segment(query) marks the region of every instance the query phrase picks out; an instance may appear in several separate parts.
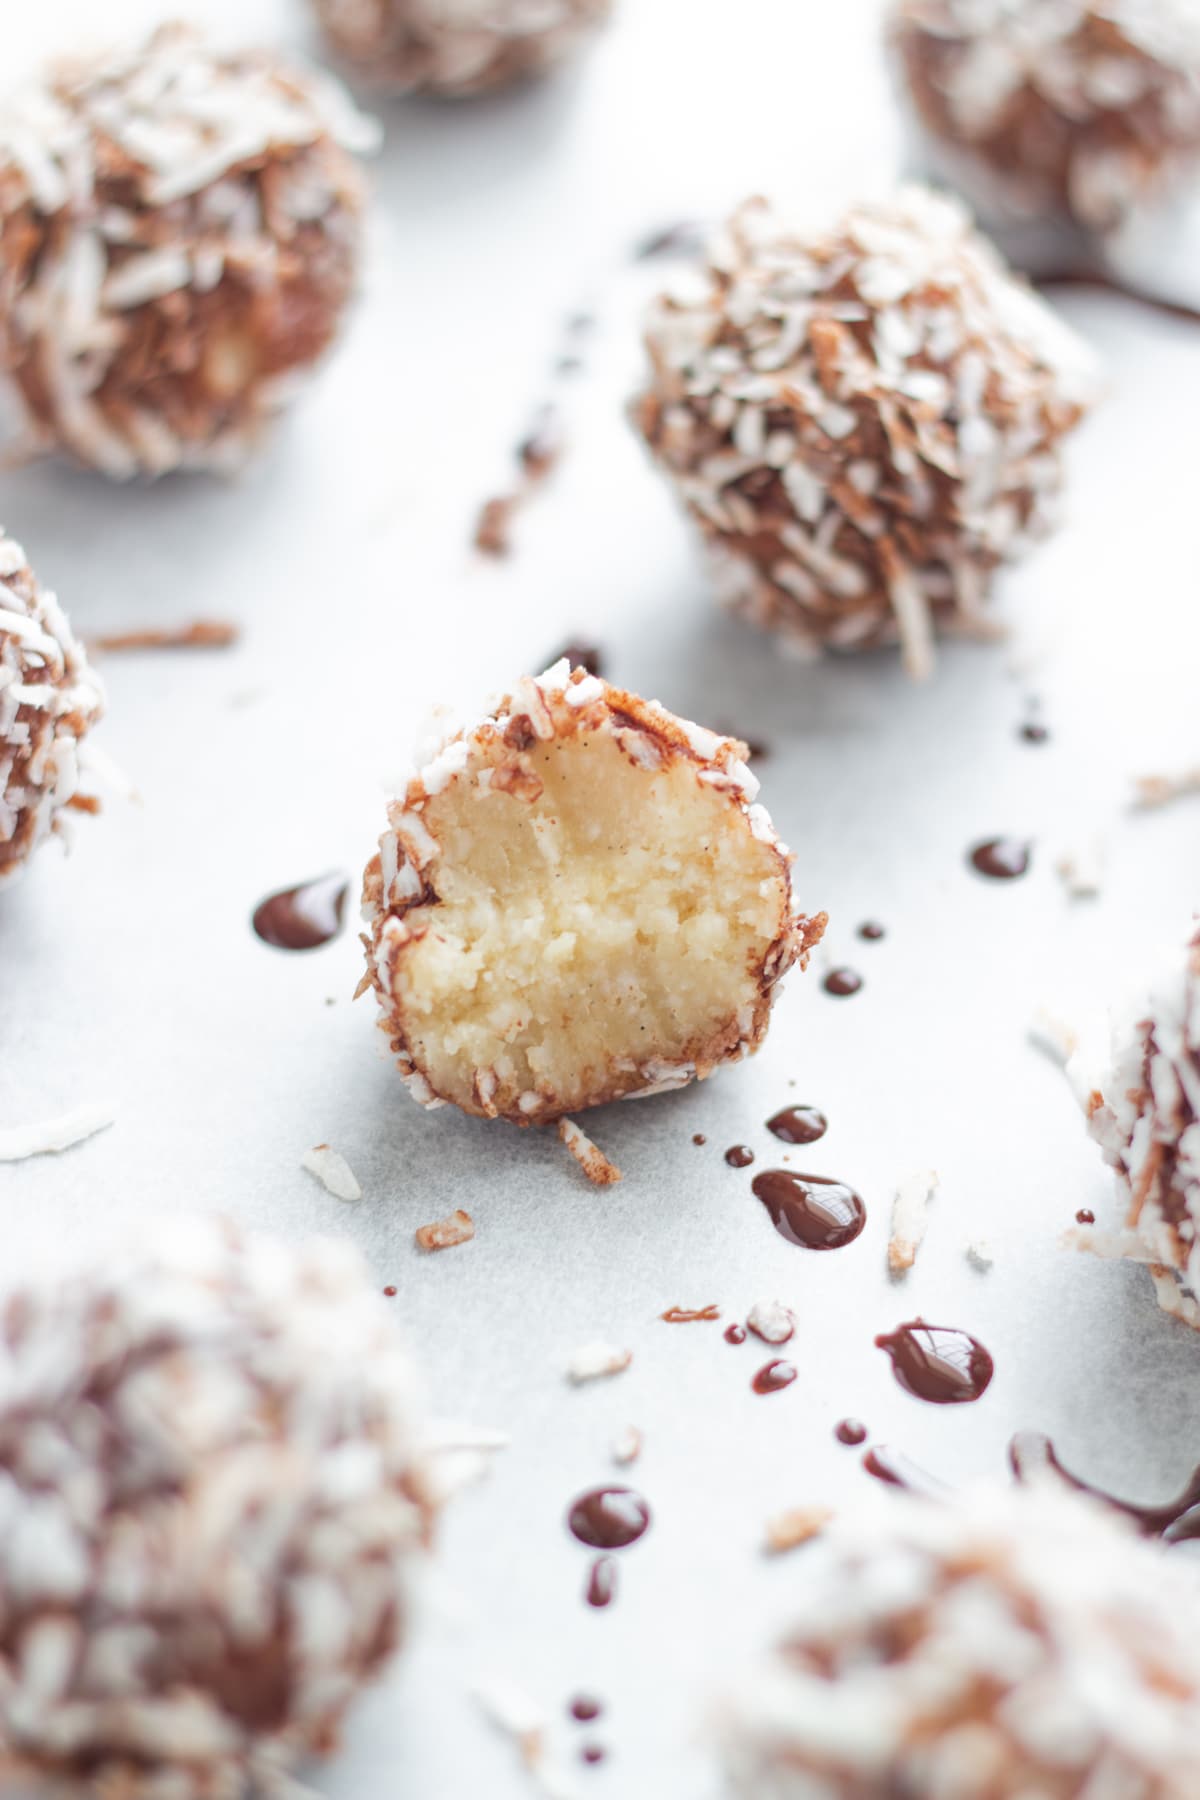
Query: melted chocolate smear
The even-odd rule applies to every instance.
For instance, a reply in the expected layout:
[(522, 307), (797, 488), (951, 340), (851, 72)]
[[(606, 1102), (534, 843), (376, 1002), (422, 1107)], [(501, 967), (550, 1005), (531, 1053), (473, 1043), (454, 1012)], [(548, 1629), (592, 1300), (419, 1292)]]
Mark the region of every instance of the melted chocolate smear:
[(585, 1590), (585, 1598), (588, 1605), (597, 1608), (608, 1607), (616, 1597), (618, 1578), (617, 1566), (612, 1556), (602, 1555), (595, 1559), (590, 1567)]
[(692, 1138), (693, 1145), (702, 1146), (707, 1143), (707, 1139), (704, 1133), (695, 1133)]
[(1024, 1483), (1050, 1474), (1071, 1489), (1098, 1499), (1130, 1519), (1143, 1535), (1157, 1537), (1169, 1543), (1200, 1539), (1200, 1466), (1193, 1472), (1180, 1496), (1176, 1500), (1157, 1507), (1126, 1501), (1075, 1476), (1063, 1466), (1049, 1437), (1039, 1433), (1026, 1432), (1015, 1435), (1009, 1446), (1010, 1465), (1017, 1480)]
[(823, 980), (823, 987), (826, 992), (837, 997), (848, 997), (858, 992), (863, 987), (863, 979), (853, 968), (841, 967), (830, 971)]
[(752, 1184), (753, 1192), (766, 1208), (777, 1231), (792, 1244), (814, 1250), (833, 1250), (847, 1245), (860, 1235), (866, 1220), (866, 1208), (860, 1196), (846, 1184), (830, 1178), (781, 1170), (768, 1170), (756, 1177)]
[(582, 1694), (573, 1697), (568, 1706), (569, 1716), (577, 1722), (586, 1723), (592, 1722), (603, 1713), (603, 1705), (599, 1700), (591, 1696)]
[(603, 1746), (596, 1744), (588, 1744), (583, 1746), (580, 1753), (581, 1759), (585, 1764), (594, 1765), (604, 1760), (607, 1754)]
[(767, 1128), (774, 1136), (789, 1144), (807, 1144), (815, 1142), (825, 1135), (828, 1128), (828, 1119), (818, 1108), (805, 1105), (784, 1108), (767, 1120)]
[(1049, 741), (1050, 735), (1048, 728), (1039, 722), (1031, 721), (1022, 725), (1019, 730), (1019, 736), (1021, 740), (1032, 745), (1042, 745)]
[(691, 218), (674, 222), (647, 235), (634, 247), (634, 260), (640, 262), (672, 258), (695, 258), (703, 255), (708, 235), (708, 228), (701, 222)]
[(865, 1442), (868, 1434), (867, 1428), (860, 1420), (847, 1418), (838, 1422), (835, 1428), (835, 1436), (838, 1442), (846, 1446), (858, 1446)]
[(1081, 1225), (1091, 1225), (1095, 1223), (1095, 1213), (1089, 1209), (1083, 1208), (1077, 1211), (1075, 1215), (1076, 1222)]
[(886, 935), (886, 930), (881, 922), (870, 920), (863, 923), (858, 930), (858, 935), (861, 939), (872, 942), (882, 940)]
[(1064, 268), (1041, 278), (1035, 285), (1043, 290), (1059, 287), (1092, 289), (1132, 301), (1170, 317), (1194, 324), (1200, 322), (1200, 307), (1166, 299), (1142, 290), (1102, 272), (1085, 268)]
[(748, 1145), (740, 1144), (732, 1146), (725, 1152), (724, 1159), (729, 1166), (740, 1169), (749, 1166), (756, 1159), (753, 1151)]
[(862, 1460), (864, 1470), (879, 1481), (911, 1493), (930, 1498), (940, 1498), (949, 1491), (945, 1484), (929, 1474), (902, 1452), (880, 1445), (866, 1452)]
[(740, 1345), (746, 1341), (746, 1329), (739, 1323), (734, 1322), (730, 1325), (723, 1334), (725, 1341), (732, 1345)]
[(761, 1395), (777, 1392), (786, 1387), (797, 1379), (797, 1371), (793, 1364), (785, 1360), (774, 1360), (763, 1366), (753, 1377), (751, 1385), (754, 1392)]
[(998, 838), (981, 842), (969, 851), (969, 861), (977, 872), (991, 879), (1010, 880), (1025, 876), (1030, 864), (1030, 845), (1019, 840), (1007, 838)]
[(587, 1491), (573, 1502), (568, 1512), (567, 1523), (573, 1535), (582, 1543), (596, 1549), (609, 1550), (624, 1548), (637, 1541), (647, 1529), (651, 1516), (647, 1501), (633, 1489), (617, 1486), (606, 1486)]
[(252, 916), (253, 929), (260, 939), (272, 946), (291, 951), (306, 951), (320, 947), (334, 939), (342, 928), (344, 907), (348, 891), (348, 880), (338, 872), (272, 894), (259, 903)]
[(669, 1323), (702, 1322), (716, 1321), (721, 1317), (716, 1303), (696, 1309), (689, 1309), (677, 1306), (672, 1306), (659, 1316), (662, 1320)]
[(994, 1362), (988, 1351), (974, 1338), (961, 1330), (928, 1325), (918, 1319), (901, 1325), (894, 1332), (878, 1335), (874, 1343), (889, 1355), (897, 1382), (915, 1397), (939, 1405), (975, 1402), (986, 1392), (994, 1373)]

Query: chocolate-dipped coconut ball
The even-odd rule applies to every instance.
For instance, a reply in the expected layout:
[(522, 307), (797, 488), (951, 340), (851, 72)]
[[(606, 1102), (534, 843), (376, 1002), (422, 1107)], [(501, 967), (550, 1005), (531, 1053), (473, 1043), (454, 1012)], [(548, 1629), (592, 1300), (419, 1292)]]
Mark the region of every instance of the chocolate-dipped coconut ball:
[(893, 0), (890, 32), (902, 76), (935, 163), (989, 215), (1069, 221), (1092, 233), (1109, 233), (1146, 205), (1157, 205), (1178, 189), (1200, 181), (1200, 11), (1193, 0)]
[(332, 49), (356, 69), (364, 80), (394, 92), (425, 90), (446, 95), (463, 96), (537, 76), (569, 54), (590, 29), (610, 13), (612, 0), (313, 0)]
[(775, 632), (796, 652), (863, 648), (900, 638), (912, 673), (928, 672), (934, 629), (980, 631), (993, 569), (1024, 552), (1049, 523), (1060, 477), (1059, 441), (1080, 419), (1089, 385), (1087, 356), (1075, 339), (1006, 267), (957, 203), (910, 187), (888, 204), (859, 206), (823, 235), (789, 229), (760, 200), (744, 204), (711, 248), (701, 292), (658, 299), (645, 331), (651, 371), (634, 409), (635, 422), (706, 537), (720, 591), (734, 611)]
[(409, 1368), (366, 1267), (343, 1241), (314, 1240), (298, 1248), (203, 1219), (176, 1223), (146, 1248), (64, 1284), (18, 1290), (0, 1312), (0, 1754), (9, 1768), (82, 1793), (132, 1800), (232, 1800), (280, 1791), (275, 1781), (301, 1757), (332, 1749), (346, 1706), (393, 1652), (406, 1627), (408, 1573), (432, 1523)]
[(483, 722), (452, 737), (389, 807), (389, 829), (365, 875), (367, 984), (375, 988), (385, 1030), (410, 1092), (426, 1107), (450, 1102), (473, 1114), (535, 1125), (602, 1102), (680, 1087), (758, 1048), (781, 977), (818, 941), (826, 920), (793, 912), (788, 853), (755, 797), (759, 785), (744, 763), (745, 748), (570, 665), (565, 658), (537, 680), (525, 677)]
[(1192, 1568), (1139, 1541), (1088, 1502), (1050, 1491), (970, 1491), (944, 1504), (898, 1497), (885, 1508), (847, 1514), (794, 1562), (794, 1629), (735, 1701), (723, 1722), (729, 1793), (747, 1800), (1052, 1800), (1186, 1800), (1200, 1791), (1200, 1588)]
[(288, 69), (266, 53), (218, 54), (188, 28), (168, 25), (141, 47), (55, 66), (43, 82), (0, 108), (0, 352), (34, 445), (58, 448), (116, 478), (237, 465), (330, 342), (356, 281), (363, 189), (350, 149), (368, 147), (375, 133), (327, 78)]
[(1114, 1018), (1109, 1066), (1100, 1070), (1086, 1046), (1074, 1058), (1069, 1071), (1086, 1111), (1090, 1130), (1114, 1170), (1124, 1211), (1123, 1232), (1079, 1232), (1077, 1238), (1102, 1254), (1125, 1255), (1150, 1266), (1161, 1306), (1200, 1330), (1200, 1018), (1200, 933), (1198, 929), (1184, 949), (1165, 961), (1151, 987)]
[(53, 594), (39, 585), (21, 546), (0, 527), (0, 889), (17, 878), (33, 851), (49, 836), (63, 831), (68, 809), (95, 810), (96, 801), (87, 795), (81, 761), (83, 739), (102, 713), (102, 689)]

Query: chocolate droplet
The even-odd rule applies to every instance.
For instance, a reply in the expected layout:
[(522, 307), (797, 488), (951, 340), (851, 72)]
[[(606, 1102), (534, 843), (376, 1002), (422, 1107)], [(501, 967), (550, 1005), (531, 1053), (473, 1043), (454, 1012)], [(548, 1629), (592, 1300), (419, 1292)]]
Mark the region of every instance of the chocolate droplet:
[(832, 970), (824, 977), (823, 987), (826, 992), (837, 997), (849, 997), (860, 991), (863, 985), (863, 978), (854, 970), (848, 967), (840, 967)]
[(995, 1367), (991, 1355), (973, 1336), (960, 1330), (927, 1325), (921, 1319), (902, 1324), (895, 1332), (878, 1335), (874, 1342), (889, 1355), (897, 1382), (914, 1396), (936, 1405), (976, 1402), (991, 1383)]
[(997, 838), (978, 843), (969, 853), (970, 862), (977, 872), (991, 879), (1010, 880), (1024, 876), (1030, 865), (1030, 847), (1028, 843), (1013, 838)]
[(578, 1722), (585, 1723), (593, 1721), (603, 1713), (603, 1703), (591, 1696), (582, 1694), (574, 1696), (569, 1704), (568, 1710), (571, 1717)]
[(871, 920), (865, 922), (859, 927), (858, 934), (861, 939), (872, 942), (881, 940), (886, 936), (885, 926), (877, 921)]
[(615, 1560), (610, 1555), (600, 1555), (590, 1566), (585, 1591), (585, 1598), (588, 1605), (597, 1608), (607, 1607), (615, 1599), (618, 1585), (618, 1572)]
[(748, 1145), (741, 1144), (732, 1146), (725, 1152), (724, 1159), (729, 1166), (740, 1169), (748, 1166), (754, 1162), (755, 1158), (753, 1150)]
[(752, 1184), (753, 1192), (766, 1208), (777, 1231), (792, 1244), (815, 1250), (832, 1250), (849, 1244), (862, 1232), (866, 1219), (866, 1208), (860, 1196), (846, 1184), (830, 1178), (781, 1170), (769, 1170), (757, 1175)]
[(567, 1518), (569, 1529), (579, 1541), (593, 1548), (608, 1550), (627, 1547), (641, 1537), (650, 1523), (650, 1509), (644, 1498), (631, 1488), (608, 1486), (587, 1491), (572, 1503)]
[(785, 1108), (767, 1120), (767, 1127), (778, 1139), (793, 1144), (807, 1144), (819, 1140), (828, 1130), (828, 1121), (825, 1115), (815, 1107), (802, 1105)]
[(797, 1377), (797, 1372), (793, 1364), (785, 1360), (774, 1360), (761, 1367), (753, 1378), (751, 1384), (754, 1392), (761, 1395), (776, 1392), (790, 1385)]
[(292, 951), (305, 951), (320, 947), (335, 938), (342, 928), (344, 908), (349, 885), (345, 876), (338, 872), (274, 893), (259, 902), (252, 916), (253, 929), (261, 940), (275, 947)]
[(723, 1335), (726, 1342), (732, 1345), (740, 1345), (746, 1341), (747, 1331), (740, 1323), (735, 1322), (729, 1325)]
[(859, 1420), (851, 1418), (847, 1418), (838, 1422), (835, 1428), (835, 1435), (839, 1443), (848, 1446), (857, 1446), (865, 1442), (868, 1434), (866, 1426)]

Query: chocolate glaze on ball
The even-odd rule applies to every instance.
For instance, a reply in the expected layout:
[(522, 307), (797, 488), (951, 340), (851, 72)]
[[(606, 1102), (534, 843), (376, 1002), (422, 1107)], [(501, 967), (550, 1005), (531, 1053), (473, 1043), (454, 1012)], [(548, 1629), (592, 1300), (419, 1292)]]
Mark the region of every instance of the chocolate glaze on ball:
[(203, 1219), (175, 1223), (153, 1243), (66, 1282), (17, 1290), (0, 1314), (0, 1595), (0, 1737), (9, 1766), (89, 1793), (191, 1800), (279, 1791), (273, 1782), (300, 1758), (332, 1748), (347, 1705), (394, 1651), (407, 1626), (409, 1574), (430, 1530), (434, 1508), (409, 1367), (366, 1266), (345, 1242), (316, 1240), (296, 1248)]
[(32, 852), (50, 835), (64, 831), (68, 809), (96, 810), (96, 801), (86, 793), (84, 738), (102, 713), (102, 689), (52, 592), (41, 588), (21, 546), (0, 528), (0, 889), (18, 877)]
[(334, 336), (356, 278), (363, 194), (352, 150), (373, 146), (377, 133), (327, 77), (287, 68), (265, 53), (217, 54), (190, 28), (165, 25), (142, 46), (52, 66), (43, 82), (17, 97), (0, 118), (0, 350), (33, 446), (59, 449), (117, 479), (187, 468), (227, 468), (241, 461)]
[(705, 537), (720, 593), (735, 612), (782, 636), (790, 650), (857, 649), (900, 639), (913, 674), (929, 673), (935, 630), (989, 633), (985, 604), (996, 566), (1020, 556), (1050, 525), (1060, 477), (1060, 441), (1079, 421), (1091, 388), (1090, 357), (1069, 331), (1013, 276), (957, 203), (921, 188), (906, 188), (889, 203), (858, 206), (824, 233), (788, 228), (761, 201), (744, 204), (711, 247), (700, 297), (663, 296), (651, 309), (645, 336), (652, 369), (632, 416)]

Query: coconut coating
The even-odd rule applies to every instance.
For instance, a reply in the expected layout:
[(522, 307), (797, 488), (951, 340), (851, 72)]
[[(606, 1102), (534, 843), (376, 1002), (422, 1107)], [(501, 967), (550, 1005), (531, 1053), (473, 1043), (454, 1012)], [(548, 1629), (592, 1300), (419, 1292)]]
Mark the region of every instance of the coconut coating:
[(83, 738), (103, 712), (101, 686), (53, 593), (42, 588), (27, 561), (23, 548), (0, 527), (0, 889), (17, 878), (39, 843), (64, 828), (66, 811), (74, 806), (94, 811), (96, 802), (85, 794), (81, 755)]
[(375, 1285), (355, 1251), (340, 1241), (313, 1240), (297, 1248), (205, 1219), (177, 1222), (146, 1245), (64, 1284), (29, 1287), (8, 1298), (0, 1323), (0, 1753), (10, 1768), (122, 1800), (243, 1800), (303, 1756), (330, 1750), (347, 1704), (397, 1647), (407, 1620), (409, 1571), (432, 1522), (410, 1371)]
[(1114, 1239), (1101, 1233), (1093, 1245), (1103, 1253), (1110, 1247), (1150, 1266), (1161, 1305), (1200, 1330), (1200, 1029), (1200, 929), (1184, 949), (1165, 961), (1150, 989), (1113, 1020), (1110, 1066), (1097, 1076), (1086, 1047), (1072, 1062), (1070, 1073), (1086, 1110), (1089, 1128), (1116, 1174), (1119, 1192), (1125, 1207), (1125, 1231)]
[(612, 0), (315, 0), (316, 11), (332, 49), (354, 67), (364, 80), (394, 92), (426, 91), (462, 97), (539, 75), (573, 51), (590, 29), (610, 13)]
[(57, 448), (117, 479), (187, 468), (227, 468), (240, 462), (332, 339), (357, 277), (363, 191), (351, 148), (368, 148), (376, 135), (328, 78), (287, 68), (265, 53), (219, 54), (188, 28), (167, 25), (142, 46), (57, 66), (0, 113), (0, 352), (33, 445)]
[(1200, 180), (1200, 12), (1190, 0), (894, 0), (890, 28), (897, 62), (920, 123), (950, 159), (946, 167), (970, 197), (999, 216), (1070, 219), (1090, 232), (1109, 232), (1146, 203), (1157, 203), (1183, 182)]
[(819, 939), (826, 921), (793, 913), (789, 853), (776, 836), (738, 742), (709, 732), (563, 661), (536, 680), (524, 677), (483, 723), (452, 737), (389, 808), (389, 827), (364, 877), (367, 977), (381, 1006), (381, 1022), (410, 1091), (426, 1107), (451, 1101), (467, 1112), (526, 1125), (548, 1122), (581, 1108), (685, 1085), (758, 1048), (781, 977)]
[(724, 1746), (730, 1793), (751, 1800), (1079, 1800), (1184, 1800), (1200, 1791), (1200, 1589), (1193, 1567), (1141, 1542), (1089, 1502), (1049, 1490), (978, 1489), (939, 1503), (897, 1496), (888, 1504), (847, 1514), (796, 1559), (792, 1608), (797, 1624), (724, 1716)]
[(734, 611), (775, 632), (801, 655), (902, 640), (912, 673), (929, 672), (933, 628), (981, 631), (992, 572), (1047, 529), (1060, 479), (1059, 440), (1080, 420), (1089, 383), (1087, 352), (1003, 263), (956, 202), (910, 187), (886, 204), (857, 207), (823, 235), (788, 229), (761, 200), (744, 204), (711, 250), (701, 293), (662, 296), (650, 311), (646, 333), (651, 370), (634, 410), (635, 423), (705, 536), (720, 592)]

